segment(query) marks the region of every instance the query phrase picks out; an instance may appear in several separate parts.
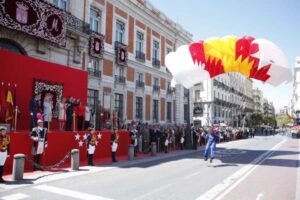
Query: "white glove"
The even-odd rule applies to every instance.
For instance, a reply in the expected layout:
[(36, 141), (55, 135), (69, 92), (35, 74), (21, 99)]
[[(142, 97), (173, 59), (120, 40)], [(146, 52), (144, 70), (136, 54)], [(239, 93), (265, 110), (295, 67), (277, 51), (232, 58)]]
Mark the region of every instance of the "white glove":
[(36, 142), (39, 140), (38, 137), (35, 137), (34, 140)]
[(33, 116), (33, 113), (31, 111), (30, 115)]
[(45, 144), (45, 148), (49, 147), (48, 146), (48, 144)]

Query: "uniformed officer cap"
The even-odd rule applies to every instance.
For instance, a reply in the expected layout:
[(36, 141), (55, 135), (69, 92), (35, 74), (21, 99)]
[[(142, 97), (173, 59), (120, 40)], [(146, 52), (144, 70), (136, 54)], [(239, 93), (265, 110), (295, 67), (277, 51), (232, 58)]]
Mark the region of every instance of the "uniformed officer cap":
[(90, 126), (87, 130), (89, 131), (94, 130), (96, 129), (92, 126)]
[(4, 126), (0, 126), (0, 131), (6, 130), (8, 129)]

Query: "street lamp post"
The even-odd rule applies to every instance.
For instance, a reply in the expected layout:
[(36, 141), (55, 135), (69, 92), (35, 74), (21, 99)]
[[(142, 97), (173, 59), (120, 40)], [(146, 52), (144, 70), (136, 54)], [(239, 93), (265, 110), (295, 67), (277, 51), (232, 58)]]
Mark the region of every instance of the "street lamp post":
[(187, 105), (188, 115), (187, 119), (186, 134), (186, 148), (188, 149), (192, 149), (192, 141), (191, 130), (190, 115), (190, 91), (188, 88), (187, 99), (188, 103)]

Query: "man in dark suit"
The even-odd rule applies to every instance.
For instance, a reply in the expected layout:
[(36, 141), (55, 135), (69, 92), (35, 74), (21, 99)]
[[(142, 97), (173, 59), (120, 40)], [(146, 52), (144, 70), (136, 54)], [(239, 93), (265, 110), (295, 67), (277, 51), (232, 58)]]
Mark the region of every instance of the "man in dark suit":
[(29, 104), (30, 116), (31, 116), (30, 119), (30, 131), (32, 131), (32, 129), (36, 126), (37, 120), (37, 114), (41, 112), (41, 101), (40, 103), (41, 95), (39, 94), (35, 94), (34, 98), (31, 99)]

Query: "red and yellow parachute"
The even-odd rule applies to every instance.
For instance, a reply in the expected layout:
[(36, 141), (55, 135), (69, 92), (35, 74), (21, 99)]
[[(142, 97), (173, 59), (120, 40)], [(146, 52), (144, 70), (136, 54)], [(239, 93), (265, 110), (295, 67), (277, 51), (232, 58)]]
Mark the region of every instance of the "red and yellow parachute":
[(229, 72), (238, 72), (248, 77), (272, 84), (272, 85), (276, 86), (286, 81), (290, 81), (292, 77), (288, 60), (280, 48), (270, 41), (263, 39), (257, 39), (247, 36), (239, 38), (235, 36), (227, 36), (223, 38), (213, 38), (203, 41), (194, 42), (189, 45), (184, 45), (180, 47), (174, 52), (169, 53), (166, 57), (166, 66), (172, 74), (174, 78), (173, 82), (179, 83), (188, 88), (195, 84), (207, 79), (212, 78), (218, 75)]

